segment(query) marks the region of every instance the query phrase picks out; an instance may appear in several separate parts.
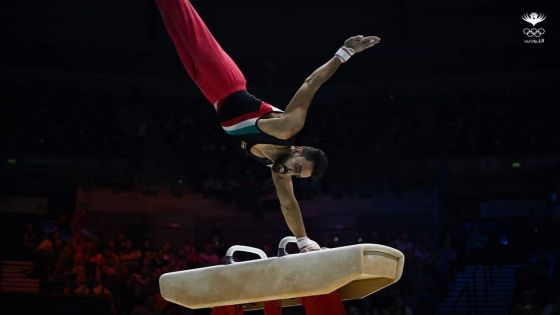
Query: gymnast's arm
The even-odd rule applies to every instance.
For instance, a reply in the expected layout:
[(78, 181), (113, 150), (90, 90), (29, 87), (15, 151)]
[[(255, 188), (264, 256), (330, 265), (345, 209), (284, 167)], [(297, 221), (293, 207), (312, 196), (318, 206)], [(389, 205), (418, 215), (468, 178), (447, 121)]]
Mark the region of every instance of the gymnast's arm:
[(279, 174), (272, 171), (272, 177), (280, 203), (281, 209), (286, 222), (290, 230), (296, 238), (306, 237), (306, 233), (300, 208), (294, 194), (293, 186), (291, 176)]
[[(337, 51), (337, 54), (327, 62), (313, 72), (304, 82), (295, 94), (281, 117), (261, 120), (259, 122), (259, 128), (266, 133), (281, 139), (288, 139), (294, 136), (303, 128), (308, 110), (312, 100), (315, 94), (324, 83), (333, 75), (343, 62), (344, 58), (340, 56)], [(374, 36), (364, 37), (360, 35), (352, 37), (345, 41), (343, 48), (349, 48), (352, 53), (360, 52), (368, 48), (372, 47), (380, 41), (379, 37)], [(345, 59), (350, 58), (351, 54)]]
[(281, 139), (289, 139), (299, 132), (303, 128), (308, 109), (315, 94), (324, 82), (328, 80), (336, 71), (343, 62), (335, 56), (327, 62), (316, 70), (308, 77), (297, 91), (288, 105), (285, 111), (281, 117), (262, 120), (259, 121), (259, 128), (266, 133)]

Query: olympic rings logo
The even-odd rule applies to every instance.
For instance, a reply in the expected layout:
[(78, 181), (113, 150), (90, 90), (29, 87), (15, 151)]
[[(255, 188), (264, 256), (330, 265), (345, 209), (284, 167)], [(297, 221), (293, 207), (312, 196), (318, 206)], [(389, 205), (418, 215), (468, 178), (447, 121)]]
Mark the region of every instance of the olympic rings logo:
[(538, 38), (543, 35), (545, 34), (545, 29), (541, 28), (524, 28), (523, 31), (524, 34), (529, 37), (534, 37)]

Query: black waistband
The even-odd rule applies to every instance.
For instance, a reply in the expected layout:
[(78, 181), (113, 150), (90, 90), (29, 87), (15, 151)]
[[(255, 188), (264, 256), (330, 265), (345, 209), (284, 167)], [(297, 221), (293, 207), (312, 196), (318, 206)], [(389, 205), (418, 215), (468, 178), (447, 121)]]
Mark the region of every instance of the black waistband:
[(218, 115), (219, 119), (221, 122), (230, 120), (245, 114), (253, 112), (258, 111), (262, 102), (262, 101), (245, 90), (234, 93), (230, 95), (221, 103), (220, 108)]

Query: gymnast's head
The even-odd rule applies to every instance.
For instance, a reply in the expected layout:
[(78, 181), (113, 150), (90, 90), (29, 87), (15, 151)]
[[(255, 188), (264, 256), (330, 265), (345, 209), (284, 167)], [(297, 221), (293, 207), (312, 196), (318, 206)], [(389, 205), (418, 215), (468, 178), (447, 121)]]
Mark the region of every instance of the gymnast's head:
[(320, 178), (324, 173), (328, 165), (328, 160), (325, 153), (321, 150), (316, 148), (304, 146), (291, 146), (289, 152), (277, 158), (273, 163), (272, 170), (277, 173), (303, 178), (313, 177), (314, 178)]

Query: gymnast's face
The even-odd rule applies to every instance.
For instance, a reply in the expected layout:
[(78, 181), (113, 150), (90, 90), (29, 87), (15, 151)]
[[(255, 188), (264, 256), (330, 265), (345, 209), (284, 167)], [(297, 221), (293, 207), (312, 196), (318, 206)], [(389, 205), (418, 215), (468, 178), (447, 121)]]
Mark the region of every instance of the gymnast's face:
[(277, 173), (293, 176), (300, 178), (310, 177), (312, 174), (314, 166), (314, 162), (306, 159), (305, 157), (301, 155), (301, 152), (293, 151), (288, 154), (277, 159), (272, 166), (272, 170)]

